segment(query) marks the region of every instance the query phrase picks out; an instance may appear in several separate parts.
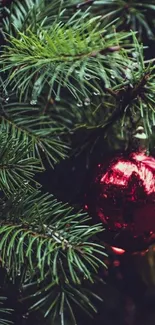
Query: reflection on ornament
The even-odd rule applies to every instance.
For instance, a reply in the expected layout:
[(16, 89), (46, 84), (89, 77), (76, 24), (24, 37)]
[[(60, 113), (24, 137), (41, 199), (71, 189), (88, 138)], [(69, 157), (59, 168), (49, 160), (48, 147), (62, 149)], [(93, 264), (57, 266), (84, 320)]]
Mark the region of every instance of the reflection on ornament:
[(116, 247), (130, 250), (131, 246), (133, 245), (132, 249), (136, 249), (135, 244), (136, 243), (138, 249), (144, 248), (154, 239), (155, 227), (155, 159), (147, 156), (143, 153), (133, 153), (129, 156), (121, 156), (102, 164), (102, 163), (98, 165), (97, 172), (93, 182), (92, 182), (89, 193), (87, 195), (87, 201), (88, 211), (94, 218), (95, 214), (103, 223), (105, 227), (110, 233), (104, 232), (105, 239), (110, 238), (111, 245)]
[(113, 252), (118, 255), (121, 255), (125, 253), (125, 250), (120, 248), (111, 246)]
[[(140, 153), (137, 154), (133, 154), (132, 157), (133, 160), (131, 161), (120, 160), (113, 165), (113, 170), (110, 169), (101, 179), (100, 181), (101, 183), (110, 184), (121, 186), (127, 186), (129, 181), (129, 179), (133, 174), (137, 174), (142, 182), (143, 180), (143, 185), (147, 194), (149, 194), (153, 192), (155, 192), (155, 188), (154, 173), (152, 173), (152, 169), (155, 169), (155, 161), (152, 157), (147, 159), (145, 155)], [(135, 162), (142, 162), (141, 167), (139, 164), (135, 164)]]

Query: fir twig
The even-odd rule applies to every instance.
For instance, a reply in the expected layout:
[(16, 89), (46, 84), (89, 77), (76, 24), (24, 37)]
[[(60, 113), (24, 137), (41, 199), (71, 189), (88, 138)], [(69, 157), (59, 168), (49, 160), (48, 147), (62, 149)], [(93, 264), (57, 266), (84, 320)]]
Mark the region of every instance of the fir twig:
[[(3, 203), (3, 221), (1, 221), (0, 238), (0, 248), (1, 262), (2, 266), (6, 268), (9, 276), (15, 281), (16, 277), (22, 274), (23, 267), (25, 266), (24, 272), (25, 280), (25, 286), (34, 282), (34, 280), (42, 284), (43, 295), (53, 295), (53, 286), (55, 290), (70, 286), (75, 295), (75, 300), (78, 299), (78, 292), (76, 288), (85, 280), (93, 283), (95, 280), (94, 275), (98, 270), (101, 265), (106, 266), (104, 262), (104, 256), (107, 256), (102, 246), (91, 241), (92, 236), (103, 230), (101, 225), (90, 226), (85, 223), (88, 221), (88, 215), (81, 213), (73, 213), (72, 208), (68, 206), (56, 201), (52, 196), (47, 194), (43, 195), (37, 191), (30, 194), (22, 194), (22, 198), (12, 196), (12, 205), (6, 203), (6, 208)], [(32, 308), (32, 309), (40, 305), (40, 300)], [(83, 297), (87, 305), (88, 300), (87, 296)], [(47, 314), (53, 310), (52, 306)], [(37, 296), (37, 285), (36, 290), (35, 296)], [(46, 298), (44, 304), (48, 303)], [(51, 305), (54, 306), (54, 299)], [(48, 282), (48, 291), (46, 288)]]
[[(54, 95), (56, 101), (60, 101), (62, 88), (68, 89), (71, 94), (80, 102), (86, 98), (98, 88), (98, 83), (102, 81), (106, 84), (111, 84), (110, 77), (111, 65), (117, 65), (118, 79), (121, 77), (121, 71), (124, 66), (128, 64), (129, 58), (122, 56), (121, 48), (121, 44), (128, 35), (124, 33), (117, 34), (117, 39), (115, 32), (107, 35), (107, 29), (110, 27), (102, 27), (100, 17), (90, 19), (82, 22), (79, 18), (76, 22), (71, 20), (64, 24), (62, 22), (54, 23), (48, 31), (40, 27), (40, 31), (36, 34), (29, 30), (25, 34), (18, 31), (18, 38), (10, 37), (9, 45), (7, 45), (1, 57), (0, 65), (2, 66), (1, 71), (11, 70), (7, 79), (7, 84), (11, 84), (20, 94), (20, 97), (27, 99), (26, 95), (32, 86), (31, 83), (34, 83), (32, 94), (32, 100), (36, 100), (43, 91), (48, 89), (48, 97)], [(27, 88), (27, 93), (24, 93)], [(118, 61), (120, 65), (119, 69)]]

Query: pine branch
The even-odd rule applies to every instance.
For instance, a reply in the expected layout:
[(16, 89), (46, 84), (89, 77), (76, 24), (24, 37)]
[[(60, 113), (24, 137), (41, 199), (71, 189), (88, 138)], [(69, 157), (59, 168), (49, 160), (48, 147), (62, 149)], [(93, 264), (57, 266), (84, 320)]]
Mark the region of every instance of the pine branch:
[(78, 8), (76, 9), (79, 9), (83, 7), (89, 6), (93, 4), (95, 0), (88, 0), (84, 2), (79, 2), (79, 4), (76, 0), (76, 3), (71, 6)]
[[(45, 272), (44, 267), (51, 264), (54, 260), (51, 254), (56, 254), (61, 250), (60, 256), (66, 253), (68, 256), (68, 269), (73, 282), (78, 283), (78, 276), (76, 279), (76, 269), (79, 269), (76, 259), (74, 261), (74, 251), (82, 256), (84, 261), (87, 256), (95, 251), (102, 254), (102, 249), (98, 244), (90, 243), (88, 239), (94, 235), (99, 231), (102, 231), (102, 227), (98, 225), (92, 226), (84, 225), (88, 218), (89, 217), (82, 213), (74, 214), (72, 212), (72, 208), (65, 204), (60, 203), (53, 199), (52, 195), (42, 195), (36, 191), (34, 193), (25, 195), (22, 199), (16, 198), (12, 204), (6, 207), (5, 211), (7, 222), (4, 226), (1, 226), (1, 234), (6, 234), (0, 244), (1, 250), (3, 252), (2, 263), (7, 264), (7, 269), (11, 270), (13, 273), (17, 271), (17, 266), (24, 262), (22, 258), (20, 261), (21, 256), (25, 256), (28, 261), (29, 267), (31, 272), (36, 272), (36, 264), (39, 269), (37, 270), (39, 279), (43, 280), (45, 276)], [(13, 258), (12, 250), (16, 252), (16, 262), (5, 260), (5, 256), (9, 256)], [(56, 269), (52, 269), (51, 274), (53, 278), (59, 281)], [(89, 277), (89, 272), (84, 268), (82, 272), (86, 278)], [(26, 249), (24, 242), (29, 242)], [(92, 265), (95, 260), (95, 255), (92, 259)], [(6, 241), (10, 242), (10, 246), (6, 245)], [(12, 237), (13, 242), (12, 243), (10, 237)], [(80, 264), (83, 265), (82, 259)], [(16, 223), (12, 221), (16, 219)], [(11, 217), (12, 222), (9, 221)], [(11, 207), (11, 213), (9, 210)], [(89, 267), (90, 270), (91, 265)]]
[(139, 44), (134, 34), (133, 37), (135, 50), (136, 62), (131, 68), (130, 65), (125, 77), (126, 79), (123, 86), (119, 85), (113, 88), (116, 95), (117, 104), (120, 110), (123, 114), (123, 118), (128, 115), (132, 116), (136, 114), (137, 121), (139, 118), (143, 119), (145, 129), (146, 133), (152, 132), (151, 126), (155, 110), (154, 92), (155, 90), (154, 83), (153, 81), (155, 76), (154, 63), (151, 59), (150, 62), (145, 63), (144, 58), (143, 49), (143, 45)]
[[(92, 318), (97, 311), (97, 310), (92, 302), (95, 298), (95, 300), (104, 301), (90, 289), (88, 289), (86, 283), (84, 282), (80, 285), (71, 284), (67, 282), (60, 286), (53, 282), (51, 282), (49, 278), (45, 286), (42, 282), (38, 285), (38, 289), (39, 290), (35, 291), (37, 283), (33, 281), (33, 283), (29, 284), (25, 284), (23, 290), (26, 291), (29, 289), (31, 290), (32, 294), (20, 300), (23, 302), (24, 300), (33, 302), (29, 310), (32, 311), (36, 311), (44, 307), (44, 317), (52, 316), (50, 318), (53, 323), (60, 317), (61, 324), (65, 324), (65, 319), (70, 316), (70, 318), (73, 324), (77, 324), (76, 315), (77, 315), (77, 311), (87, 313)], [(102, 281), (100, 285), (103, 285)]]
[[(55, 200), (52, 195), (46, 194), (42, 195), (37, 190), (31, 194), (23, 194), (9, 199), (9, 205), (7, 201), (1, 205), (1, 212), (0, 245), (1, 265), (6, 268), (8, 275), (14, 281), (20, 274), (22, 278), (24, 273), (24, 281), (21, 286), (25, 287), (33, 285), (36, 291), (33, 295), (28, 296), (29, 300), (32, 296), (37, 299), (30, 309), (40, 308), (44, 304), (51, 307), (46, 312), (46, 316), (52, 311), (57, 302), (59, 306), (58, 290), (71, 298), (69, 292), (74, 292), (74, 299), (78, 301), (78, 295), (81, 294), (81, 306), (85, 303), (89, 310), (90, 304), (87, 295), (82, 296), (82, 291), (77, 291), (77, 287), (85, 281), (92, 283), (95, 281), (94, 274), (98, 272), (99, 266), (105, 266), (104, 257), (107, 256), (102, 246), (90, 239), (99, 232), (103, 230), (101, 225), (89, 226), (87, 223), (89, 219), (87, 215), (80, 212), (75, 214), (72, 208)], [(40, 283), (40, 289), (36, 286), (33, 282)], [(40, 293), (42, 298), (40, 300)]]
[(3, 124), (3, 128), (1, 125), (1, 131), (0, 140), (1, 144), (0, 149), (0, 190), (5, 192), (8, 195), (15, 192), (22, 187), (26, 190), (32, 191), (32, 186), (33, 178), (34, 173), (39, 172), (42, 170), (39, 160), (33, 157), (32, 152), (32, 142), (27, 143), (26, 139), (20, 139), (20, 136), (16, 137), (15, 134), (10, 134), (9, 129), (5, 128)]
[(13, 137), (20, 139), (26, 143), (30, 143), (31, 149), (33, 156), (40, 160), (43, 165), (42, 158), (44, 154), (52, 167), (54, 162), (55, 163), (66, 156), (68, 147), (65, 143), (58, 139), (58, 135), (62, 134), (65, 128), (62, 123), (54, 122), (50, 115), (45, 115), (40, 111), (39, 107), (35, 107), (29, 106), (25, 104), (15, 103), (4, 105), (2, 110), (3, 116), (1, 114), (1, 121), (0, 128), (1, 132), (5, 129), (7, 133), (11, 133)]
[(128, 65), (129, 58), (122, 56), (122, 52), (119, 53), (119, 47), (124, 40), (130, 34), (121, 33), (116, 36), (115, 32), (107, 33), (106, 27), (102, 29), (100, 18), (98, 17), (87, 20), (72, 22), (72, 17), (66, 24), (60, 23), (54, 23), (49, 31), (41, 28), (36, 35), (30, 30), (25, 34), (19, 32), (19, 39), (10, 36), (10, 46), (8, 45), (3, 52), (0, 63), (2, 68), (1, 71), (10, 71), (7, 83), (14, 87), (19, 92), (21, 97), (24, 96), (25, 100), (28, 92), (34, 83), (32, 94), (32, 100), (36, 100), (46, 87), (46, 91), (49, 97), (53, 94), (56, 100), (59, 101), (62, 89), (69, 90), (70, 94), (74, 96), (80, 102), (86, 98), (92, 93), (98, 90), (98, 84), (101, 80), (107, 85), (111, 85), (113, 82), (110, 77), (112, 67), (117, 66), (117, 81), (121, 76), (121, 70)]
[(5, 301), (8, 299), (5, 297), (0, 297), (0, 324), (3, 325), (8, 325), (13, 324), (13, 322), (9, 320), (8, 321), (8, 316), (14, 311), (11, 309), (9, 309), (5, 307)]
[(139, 3), (137, 0), (127, 1), (129, 0), (118, 1), (120, 0), (113, 0), (93, 1), (75, 1), (75, 4), (73, 4), (77, 9), (82, 8), (86, 9), (87, 6), (91, 6), (91, 11), (93, 15), (101, 14), (105, 17), (107, 17), (111, 20), (119, 17), (119, 18), (116, 24), (119, 29), (124, 30), (132, 30), (138, 32), (138, 36), (141, 40), (144, 34), (150, 39), (154, 39), (155, 33), (155, 26), (154, 22), (155, 8), (154, 0), (150, 0), (148, 1), (144, 0)]
[(24, 0), (20, 3), (18, 0), (14, 0), (11, 4), (11, 8), (5, 8), (6, 13), (6, 17), (3, 19), (4, 31), (12, 35), (17, 36), (17, 30), (25, 33), (29, 27), (32, 31), (36, 32), (39, 26), (41, 25), (48, 29), (54, 21), (56, 21), (60, 15), (63, 21), (68, 21), (70, 9), (66, 10), (65, 9), (69, 1), (65, 0), (52, 0), (49, 4), (49, 1), (45, 0)]
[[(86, 136), (82, 136), (82, 143), (79, 143), (74, 153), (78, 154), (87, 147), (90, 154), (96, 145), (105, 138), (105, 133), (110, 140), (111, 134), (111, 130), (116, 127), (116, 132), (115, 137), (122, 138), (122, 132), (126, 133), (126, 124), (130, 130), (136, 127), (137, 122), (141, 120), (144, 126), (146, 134), (152, 134), (152, 125), (155, 120), (154, 81), (155, 75), (154, 64), (154, 60), (152, 60), (145, 62), (143, 51), (143, 46), (139, 44), (134, 34), (133, 35), (134, 47), (133, 49), (135, 58), (122, 73), (122, 79), (112, 88), (104, 87), (103, 91), (106, 93), (102, 96), (99, 93), (99, 99), (95, 108), (95, 102), (94, 105), (94, 110), (93, 119), (89, 119), (82, 125), (77, 125), (77, 129), (87, 129)], [(115, 78), (115, 66), (113, 69), (113, 78)], [(104, 113), (99, 113), (99, 111)]]

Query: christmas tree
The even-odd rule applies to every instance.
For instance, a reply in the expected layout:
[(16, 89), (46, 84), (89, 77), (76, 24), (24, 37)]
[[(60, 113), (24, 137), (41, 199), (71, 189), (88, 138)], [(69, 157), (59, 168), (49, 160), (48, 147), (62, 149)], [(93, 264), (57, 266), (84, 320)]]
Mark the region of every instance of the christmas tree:
[[(154, 324), (153, 316), (139, 318), (145, 303), (155, 283), (154, 235), (155, 231), (154, 182), (155, 156), (154, 141), (155, 107), (154, 95), (155, 87), (155, 75), (153, 51), (155, 36), (155, 1), (100, 0), (14, 0), (10, 1), (2, 0), (0, 4), (1, 11), (0, 96), (0, 136), (1, 140), (0, 157), (0, 324), (6, 325), (11, 324), (29, 325), (34, 324), (73, 324), (82, 325), (87, 322), (93, 324), (97, 322), (106, 325)], [(117, 168), (117, 182), (114, 180)], [(134, 311), (139, 303), (138, 313)]]

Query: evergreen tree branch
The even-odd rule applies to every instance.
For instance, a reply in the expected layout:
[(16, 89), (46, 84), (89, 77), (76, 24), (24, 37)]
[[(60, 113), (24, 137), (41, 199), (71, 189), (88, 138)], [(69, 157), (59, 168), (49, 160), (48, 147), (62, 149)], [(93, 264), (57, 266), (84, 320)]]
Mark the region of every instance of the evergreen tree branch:
[(5, 129), (3, 124), (3, 128), (1, 128), (1, 132), (0, 139), (1, 143), (0, 150), (0, 190), (5, 192), (8, 195), (15, 192), (22, 187), (28, 190), (32, 191), (32, 187), (33, 177), (34, 173), (39, 172), (42, 170), (39, 160), (33, 157), (32, 152), (32, 142), (27, 143), (25, 139), (20, 139), (20, 137), (15, 137), (15, 135), (10, 133), (8, 129)]
[[(65, 1), (52, 1), (46, 8), (47, 0), (25, 0), (21, 3), (16, 1), (12, 5), (12, 12), (8, 10), (9, 17), (4, 20), (6, 35), (6, 45), (2, 50), (0, 60), (2, 76), (1, 80), (2, 92), (6, 94), (11, 90), (16, 91), (17, 101), (23, 100), (30, 103), (30, 105), (4, 103), (1, 95), (1, 123), (0, 130), (2, 135), (1, 139), (0, 166), (0, 188), (5, 192), (6, 197), (0, 200), (0, 258), (1, 264), (6, 270), (9, 278), (15, 283), (18, 278), (22, 295), (21, 301), (29, 300), (29, 311), (41, 309), (46, 317), (52, 315), (54, 323), (58, 314), (62, 325), (64, 325), (67, 309), (75, 325), (75, 306), (79, 307), (89, 314), (96, 311), (92, 298), (98, 298), (92, 290), (92, 284), (96, 283), (99, 267), (106, 267), (104, 259), (106, 255), (103, 247), (97, 243), (96, 235), (104, 229), (99, 225), (89, 225), (89, 217), (81, 212), (76, 213), (70, 206), (56, 201), (50, 194), (42, 194), (32, 188), (33, 173), (43, 170), (42, 154), (44, 153), (51, 163), (56, 162), (65, 157), (67, 146), (60, 139), (82, 126), (90, 131), (87, 139), (82, 138), (82, 145), (92, 141), (94, 146), (97, 140), (101, 139), (102, 143), (109, 131), (115, 129), (119, 136), (124, 126), (134, 122), (134, 115), (141, 118), (147, 131), (151, 129), (151, 124), (154, 118), (154, 62), (144, 62), (142, 47), (137, 41), (133, 33), (127, 33), (117, 32), (117, 28), (139, 30), (139, 36), (144, 29), (152, 38), (154, 25), (148, 19), (148, 13), (154, 13), (155, 7), (143, 1), (141, 5), (134, 1), (130, 2), (113, 0), (80, 2), (74, 7), (76, 1), (72, 0), (65, 11)], [(59, 119), (53, 119), (53, 111), (62, 115)], [(96, 17), (97, 9), (102, 9), (102, 16)], [(70, 101), (72, 106), (71, 113), (65, 104)], [(43, 97), (47, 105), (39, 105)], [(91, 9), (84, 11), (87, 5), (91, 5)], [(112, 21), (119, 14), (121, 19)], [(130, 42), (133, 34), (134, 46)], [(109, 132), (111, 139), (113, 132)], [(111, 27), (114, 22), (116, 27)], [(73, 99), (68, 99), (71, 94)], [(49, 102), (53, 103), (50, 107)]]
[(36, 32), (39, 26), (41, 25), (47, 28), (55, 21), (61, 16), (61, 20), (66, 21), (69, 19), (69, 14), (71, 10), (65, 10), (68, 2), (70, 1), (64, 0), (52, 0), (49, 4), (49, 0), (24, 0), (20, 3), (18, 0), (14, 0), (11, 4), (10, 8), (5, 8), (6, 16), (3, 20), (4, 31), (11, 35), (18, 36), (17, 31), (18, 30), (22, 32), (26, 33), (28, 27), (32, 31)]
[(24, 143), (31, 143), (31, 148), (33, 156), (40, 160), (43, 165), (42, 160), (43, 155), (45, 155), (51, 165), (57, 162), (66, 156), (68, 147), (65, 143), (58, 139), (58, 135), (60, 135), (64, 130), (63, 123), (54, 122), (49, 115), (44, 115), (44, 113), (40, 111), (39, 107), (34, 107), (17, 103), (11, 104), (3, 105), (3, 116), (1, 115), (0, 131), (6, 130), (7, 134), (11, 133), (13, 137), (20, 139), (24, 141)]
[[(45, 271), (44, 267), (50, 263), (51, 267), (54, 267), (51, 271), (51, 276), (59, 282), (58, 275), (55, 268), (57, 266), (53, 264), (54, 259), (51, 254), (57, 257), (58, 251), (61, 251), (60, 256), (66, 253), (68, 256), (68, 269), (72, 278), (73, 282), (78, 283), (78, 277), (75, 276), (76, 272), (74, 269), (79, 269), (76, 258), (74, 261), (74, 249), (77, 254), (81, 254), (83, 262), (87, 256), (95, 251), (102, 254), (102, 247), (94, 243), (89, 243), (89, 239), (98, 232), (103, 230), (100, 225), (91, 226), (91, 227), (85, 224), (89, 217), (81, 213), (76, 214), (72, 213), (72, 208), (65, 204), (60, 203), (53, 199), (51, 195), (41, 195), (37, 190), (31, 194), (26, 194), (22, 199), (16, 198), (12, 204), (6, 207), (4, 220), (8, 219), (8, 222), (1, 227), (1, 233), (4, 237), (4, 241), (1, 240), (0, 246), (3, 251), (2, 263), (7, 264), (7, 269), (13, 269), (13, 274), (17, 269), (16, 265), (20, 265), (20, 258), (25, 255), (25, 258), (28, 259), (31, 272), (35, 271), (37, 266), (39, 274), (39, 278), (43, 280)], [(13, 249), (16, 253), (16, 258), (18, 261), (5, 260), (5, 256), (9, 256), (13, 258), (13, 254), (9, 254)], [(89, 278), (86, 269), (80, 270), (86, 278)], [(13, 221), (10, 224), (7, 216)], [(7, 240), (10, 245), (5, 245)], [(29, 243), (25, 247), (24, 242)], [(91, 258), (93, 266), (93, 260), (95, 256)], [(37, 256), (32, 257), (33, 253)], [(9, 210), (11, 207), (11, 215)], [(81, 259), (81, 266), (83, 264)], [(8, 250), (6, 255), (6, 249)], [(23, 264), (23, 259), (21, 261)]]
[(99, 81), (103, 81), (107, 85), (111, 84), (110, 74), (113, 65), (117, 66), (117, 74), (116, 79), (121, 78), (121, 70), (128, 65), (129, 58), (125, 57), (119, 49), (121, 44), (127, 36), (127, 34), (121, 33), (117, 33), (117, 39), (115, 32), (108, 34), (106, 28), (102, 28), (100, 18), (98, 17), (81, 22), (80, 19), (73, 23), (69, 21), (65, 24), (59, 22), (53, 24), (51, 30), (45, 30), (41, 28), (37, 35), (30, 30), (25, 34), (19, 32), (19, 39), (10, 36), (10, 46), (7, 45), (1, 57), (0, 65), (2, 66), (1, 71), (5, 71), (10, 70), (7, 83), (12, 85), (20, 93), (20, 97), (27, 99), (27, 93), (32, 87), (32, 100), (36, 100), (46, 86), (46, 91), (49, 97), (53, 94), (59, 102), (62, 89), (69, 90), (70, 94), (76, 98), (80, 103), (82, 99), (89, 98), (90, 94), (97, 90)]
[(150, 1), (142, 0), (140, 3), (136, 0), (129, 1), (125, 0), (121, 1), (117, 0), (105, 0), (97, 1), (99, 0), (81, 1), (77, 1), (75, 0), (73, 6), (79, 9), (85, 8), (86, 10), (87, 6), (91, 6), (91, 11), (93, 15), (101, 14), (111, 20), (116, 19), (114, 18), (120, 17), (116, 24), (119, 29), (124, 30), (131, 30), (138, 31), (138, 37), (142, 39), (144, 32), (149, 39), (154, 39), (155, 35), (155, 22), (154, 24), (155, 7), (154, 0), (148, 0)]
[[(93, 121), (88, 119), (86, 123), (78, 126), (80, 128), (88, 130), (85, 137), (82, 137), (82, 142), (75, 150), (75, 154), (79, 153), (88, 146), (90, 153), (101, 139), (105, 138), (105, 133), (109, 139), (112, 136), (110, 131), (116, 127), (117, 136), (122, 138), (122, 132), (126, 133), (126, 124), (124, 128), (124, 123), (128, 123), (128, 128), (130, 129), (136, 127), (137, 121), (141, 120), (147, 134), (151, 134), (153, 121), (155, 121), (155, 111), (154, 90), (155, 92), (154, 83), (155, 74), (154, 65), (154, 60), (146, 61), (145, 63), (142, 44), (139, 44), (134, 34), (133, 33), (134, 51), (135, 58), (122, 73), (123, 81), (121, 80), (112, 88), (104, 87), (105, 94), (102, 96), (98, 105), (99, 109), (94, 108), (95, 114), (93, 114)], [(115, 70), (113, 70), (113, 77), (115, 77)], [(98, 114), (99, 110), (105, 114)], [(120, 125), (120, 131), (117, 130)]]
[(78, 9), (82, 8), (83, 7), (89, 6), (93, 4), (95, 0), (88, 0), (84, 2), (79, 3), (81, 2), (74, 4), (76, 5), (72, 5), (74, 6)]
[(0, 300), (0, 324), (3, 325), (9, 325), (13, 324), (13, 322), (9, 320), (8, 321), (8, 316), (14, 311), (11, 309), (9, 309), (5, 307), (5, 302), (7, 299), (6, 297), (2, 297), (1, 295)]
[[(52, 322), (56, 321), (60, 317), (61, 324), (65, 324), (65, 318), (68, 318), (69, 315), (73, 324), (77, 324), (76, 316), (78, 310), (79, 312), (83, 311), (91, 317), (93, 317), (97, 310), (92, 302), (95, 298), (95, 300), (103, 301), (100, 297), (89, 289), (87, 287), (87, 281), (82, 282), (82, 286), (69, 283), (66, 281), (63, 285), (59, 286), (55, 283), (51, 282), (49, 278), (45, 285), (44, 283), (40, 283), (37, 291), (35, 291), (37, 283), (38, 282), (34, 282), (30, 284), (25, 284), (23, 289), (25, 292), (29, 289), (34, 293), (20, 300), (23, 301), (30, 301), (31, 303), (30, 311), (38, 310), (44, 308), (44, 313), (45, 317), (51, 316)], [(63, 304), (62, 301), (62, 296), (63, 298)]]
[[(94, 242), (91, 238), (99, 232), (103, 230), (102, 226), (98, 225), (91, 226), (85, 223), (89, 220), (87, 215), (80, 212), (75, 214), (72, 208), (55, 200), (52, 195), (46, 194), (42, 195), (37, 190), (31, 194), (26, 194), (22, 193), (22, 197), (17, 195), (9, 199), (9, 205), (7, 201), (1, 205), (0, 253), (1, 257), (1, 265), (6, 268), (8, 275), (14, 282), (17, 276), (22, 274), (24, 268), (24, 281), (21, 286), (26, 287), (32, 285), (36, 291), (32, 295), (28, 295), (28, 299), (35, 297), (35, 303), (31, 305), (31, 309), (36, 309), (45, 304), (48, 306), (45, 316), (47, 316), (59, 302), (58, 295), (59, 290), (61, 294), (64, 292), (68, 298), (78, 302), (78, 295), (81, 295), (81, 307), (86, 304), (88, 311), (90, 306), (89, 298), (81, 290), (77, 289), (84, 281), (95, 282), (94, 274), (98, 272), (98, 270), (101, 265), (105, 267), (104, 258), (106, 254), (104, 251), (104, 247)], [(40, 284), (39, 290), (34, 283), (35, 281)], [(74, 292), (74, 299), (71, 297)], [(90, 309), (94, 309), (93, 304)]]

